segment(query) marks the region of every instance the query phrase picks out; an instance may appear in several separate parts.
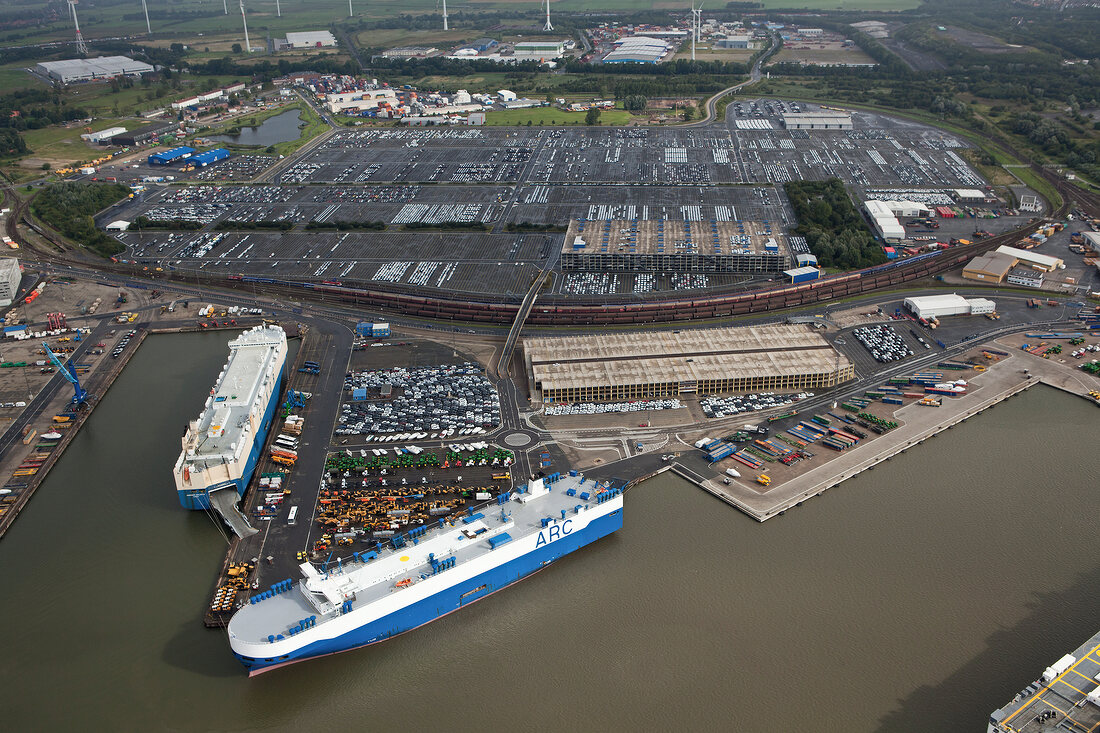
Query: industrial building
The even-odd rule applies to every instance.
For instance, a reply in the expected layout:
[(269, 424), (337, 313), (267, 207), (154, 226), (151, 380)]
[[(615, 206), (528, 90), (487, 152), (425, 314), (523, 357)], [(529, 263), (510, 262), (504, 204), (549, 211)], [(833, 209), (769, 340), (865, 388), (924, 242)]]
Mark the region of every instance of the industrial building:
[(439, 54), (439, 49), (432, 47), (408, 46), (410, 47), (399, 47), (386, 50), (380, 55), (384, 58), (425, 58)]
[(770, 225), (757, 222), (716, 222), (642, 219), (590, 221), (577, 219), (571, 221), (562, 244), (560, 264), (563, 271), (643, 272), (647, 271), (666, 272), (759, 273), (778, 273), (791, 266), (789, 247), (781, 246), (781, 238), (771, 232)]
[(959, 203), (980, 203), (985, 201), (987, 197), (986, 193), (977, 189), (952, 189), (951, 194)]
[(180, 146), (169, 150), (159, 152), (148, 156), (147, 161), (148, 165), (169, 165), (180, 160), (191, 157), (195, 152), (194, 148), (187, 146)]
[(899, 222), (890, 206), (882, 201), (872, 199), (864, 202), (864, 210), (877, 235), (882, 238), (885, 242), (892, 243), (900, 242), (906, 235), (904, 227)]
[(191, 156), (188, 162), (193, 164), (198, 167), (204, 167), (228, 158), (230, 157), (230, 152), (224, 148), (216, 148)]
[(983, 282), (1000, 283), (1004, 281), (1008, 274), (1018, 263), (1016, 258), (1003, 253), (991, 252), (976, 257), (964, 268), (962, 274), (964, 278)]
[(1013, 257), (1022, 263), (1032, 268), (1046, 272), (1050, 272), (1057, 269), (1064, 269), (1065, 265), (1062, 259), (1056, 257), (1040, 254), (1029, 250), (1025, 250), (1012, 247), (1005, 245), (1001, 245), (996, 251)]
[(13, 303), (21, 281), (22, 274), (18, 259), (13, 257), (0, 258), (0, 307), (7, 307)]
[(981, 315), (995, 312), (996, 308), (995, 302), (984, 298), (966, 299), (956, 294), (917, 296), (906, 298), (903, 302), (905, 308), (918, 318), (929, 319), (957, 315)]
[(803, 325), (784, 324), (731, 328), (622, 333), (561, 337), (532, 338), (524, 340), (524, 358), (534, 400), (545, 402), (578, 402), (639, 399), (647, 397), (773, 390), (796, 390), (830, 387), (854, 377), (854, 366), (813, 330)]
[(121, 76), (136, 76), (156, 70), (151, 65), (122, 56), (111, 56), (86, 59), (70, 59), (37, 63), (35, 68), (38, 74), (65, 84), (109, 79)]
[(514, 44), (514, 55), (517, 61), (551, 59), (559, 58), (564, 54), (565, 46), (564, 41), (557, 40), (553, 41), (527, 41)]
[(349, 111), (359, 112), (378, 108), (383, 102), (392, 106), (397, 106), (397, 99), (396, 92), (392, 89), (377, 89), (373, 90), (361, 90), (353, 92), (327, 94), (325, 106), (333, 115)]
[(735, 35), (722, 39), (718, 39), (713, 44), (715, 48), (724, 49), (747, 49), (751, 48), (751, 37), (747, 35)]
[(824, 111), (789, 113), (784, 113), (781, 117), (784, 128), (790, 130), (798, 129), (807, 130), (853, 130), (852, 116), (846, 112), (822, 110)]
[(1019, 285), (1034, 288), (1039, 288), (1043, 287), (1044, 273), (1039, 271), (1024, 267), (1014, 267), (1008, 274), (1006, 279), (1009, 284)]
[(657, 63), (670, 52), (671, 48), (667, 42), (655, 38), (643, 36), (632, 36), (615, 41), (615, 49), (605, 55), (603, 59), (603, 63)]
[(805, 266), (783, 271), (783, 274), (789, 278), (791, 283), (794, 284), (815, 280), (820, 277), (820, 270), (812, 266)]
[(332, 33), (327, 31), (288, 32), (286, 35), (287, 46), (294, 49), (329, 47), (333, 47), (338, 44)]
[(1043, 209), (1042, 203), (1038, 196), (1032, 195), (1021, 195), (1019, 202), (1019, 211), (1029, 213), (1040, 213)]
[(167, 122), (159, 122), (150, 124), (113, 136), (110, 140), (111, 144), (116, 145), (135, 145), (147, 142), (156, 138), (163, 134), (167, 133), (175, 127), (175, 123)]
[(108, 141), (115, 136), (126, 132), (126, 127), (114, 126), (103, 130), (94, 132), (81, 134), (82, 139), (89, 143), (102, 143)]

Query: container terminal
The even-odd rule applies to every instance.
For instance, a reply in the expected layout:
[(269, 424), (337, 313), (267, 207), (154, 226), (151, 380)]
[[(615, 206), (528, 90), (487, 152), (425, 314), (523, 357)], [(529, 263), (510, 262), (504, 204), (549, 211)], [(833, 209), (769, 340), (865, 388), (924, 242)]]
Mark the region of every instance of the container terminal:
[(1044, 670), (1041, 675), (1015, 695), (1012, 701), (990, 715), (987, 733), (1044, 733), (1048, 731), (1093, 731), (1100, 728), (1100, 631), (1071, 653), (1066, 654)]

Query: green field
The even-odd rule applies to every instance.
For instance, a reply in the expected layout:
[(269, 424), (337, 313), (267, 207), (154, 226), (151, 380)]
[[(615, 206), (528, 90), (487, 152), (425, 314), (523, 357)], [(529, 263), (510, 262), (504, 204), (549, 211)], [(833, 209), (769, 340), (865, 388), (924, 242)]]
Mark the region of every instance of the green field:
[[(587, 112), (569, 112), (554, 108), (547, 107), (511, 110), (491, 111), (486, 113), (486, 125), (504, 126), (533, 125), (584, 125)], [(603, 110), (600, 117), (600, 125), (624, 125), (629, 123), (633, 117), (628, 111), (615, 109), (617, 110)]]
[[(149, 9), (154, 38), (175, 39), (201, 47), (200, 34), (222, 35), (242, 29), (240, 15), (230, 2), (227, 16), (214, 0), (178, 0), (170, 4), (151, 3)], [(348, 19), (348, 4), (343, 0), (318, 0), (305, 4), (283, 3), (283, 17), (276, 17), (274, 0), (251, 0), (246, 7), (250, 39), (257, 45), (269, 35), (276, 36), (292, 31), (329, 28), (330, 24)], [(87, 40), (145, 33), (145, 24), (139, 3), (126, 2), (115, 4), (81, 4), (77, 8), (83, 34)], [(0, 32), (0, 46), (71, 40), (72, 27), (62, 4), (54, 2), (50, 18), (29, 28)], [(761, 0), (766, 8), (825, 10), (901, 10), (917, 7), (921, 0)], [(438, 0), (352, 0), (355, 17), (368, 20), (389, 19), (402, 14), (439, 13)], [(662, 0), (554, 0), (551, 11), (636, 10), (683, 10), (680, 3)], [(530, 9), (533, 16), (538, 14), (542, 0), (498, 0), (472, 1), (452, 0), (447, 7), (452, 16), (487, 11)], [(3, 7), (8, 14), (37, 13), (36, 18), (43, 18), (42, 3), (23, 0), (7, 0)], [(374, 48), (385, 43), (384, 35), (376, 41), (361, 37), (360, 41)], [(466, 35), (470, 28), (455, 32)], [(386, 35), (399, 33), (382, 30)]]

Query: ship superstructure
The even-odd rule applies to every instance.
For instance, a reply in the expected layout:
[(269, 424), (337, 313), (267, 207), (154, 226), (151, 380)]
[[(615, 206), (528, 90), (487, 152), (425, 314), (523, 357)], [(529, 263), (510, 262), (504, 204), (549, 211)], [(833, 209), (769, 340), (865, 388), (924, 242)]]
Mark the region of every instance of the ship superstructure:
[(182, 451), (174, 467), (175, 485), (181, 505), (189, 509), (206, 509), (210, 507), (209, 493), (229, 489), (243, 495), (260, 456), (267, 431), (277, 406), (287, 352), (286, 334), (278, 325), (264, 325), (246, 331), (229, 343), (230, 355), (197, 419), (190, 421), (182, 442)]
[(273, 668), (382, 641), (436, 619), (480, 599), (547, 566), (554, 561), (622, 527), (623, 490), (592, 481), (574, 471), (566, 475), (554, 474), (502, 495), (493, 502), (390, 539), (381, 549), (354, 553), (351, 557), (328, 561), (320, 569), (312, 563), (301, 564), (302, 580), (284, 580), (252, 598), (234, 614), (227, 629), (233, 653), (253, 675)]

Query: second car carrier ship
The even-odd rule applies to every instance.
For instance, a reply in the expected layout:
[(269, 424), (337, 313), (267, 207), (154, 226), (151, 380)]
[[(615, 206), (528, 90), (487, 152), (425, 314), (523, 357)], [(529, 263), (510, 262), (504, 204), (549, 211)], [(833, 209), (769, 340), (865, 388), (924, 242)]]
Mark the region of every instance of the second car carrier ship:
[(302, 580), (285, 579), (249, 599), (232, 617), (227, 629), (232, 651), (252, 675), (297, 662), (383, 641), (444, 616), (534, 573), (555, 560), (622, 528), (623, 490), (600, 484), (572, 471), (568, 475), (554, 474), (503, 494), (494, 501), (451, 518), (391, 538), (383, 548), (324, 563), (320, 568), (308, 562), (301, 565)]
[(176, 489), (181, 506), (190, 509), (210, 509), (210, 493), (223, 490), (235, 490), (239, 497), (245, 492), (261, 453), (264, 441), (278, 403), (287, 351), (287, 338), (283, 329), (275, 325), (264, 325), (247, 330), (229, 343), (230, 355), (198, 418), (190, 422), (182, 441), (182, 451), (174, 467)]

